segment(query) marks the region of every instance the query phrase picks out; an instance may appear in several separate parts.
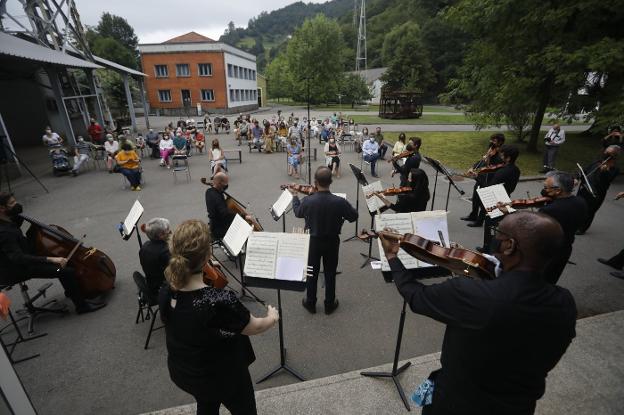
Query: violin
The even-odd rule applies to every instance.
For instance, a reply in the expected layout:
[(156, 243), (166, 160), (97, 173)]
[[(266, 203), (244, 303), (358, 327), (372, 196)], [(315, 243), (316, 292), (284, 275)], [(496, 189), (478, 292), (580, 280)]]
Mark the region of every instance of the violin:
[(415, 153), (415, 150), (406, 150), (400, 153), (395, 156), (391, 157), (388, 161), (389, 162), (394, 162), (400, 160), (400, 159), (408, 157)]
[(204, 283), (213, 286), (214, 288), (221, 289), (228, 285), (228, 280), (227, 278), (221, 269), (220, 265), (212, 262), (213, 261), (208, 261), (202, 269)]
[(510, 204), (512, 208), (527, 208), (540, 207), (547, 203), (550, 203), (553, 199), (549, 197), (541, 196), (535, 198), (523, 199), (516, 199), (512, 200)]
[(280, 186), (280, 190), (290, 189), (304, 194), (309, 195), (318, 191), (318, 189), (313, 185), (308, 185), (292, 183), (290, 184), (284, 184)]
[(357, 237), (362, 240), (367, 240), (381, 235), (385, 237), (399, 241), (400, 247), (411, 256), (428, 263), (440, 266), (447, 269), (456, 274), (481, 279), (495, 279), (495, 264), (479, 253), (464, 248), (458, 247), (447, 248), (434, 241), (422, 237), (418, 235), (407, 233), (403, 235), (387, 231), (371, 231), (363, 230)]
[(380, 191), (374, 191), (366, 195), (366, 199), (377, 195), (390, 196), (398, 195), (408, 193), (413, 191), (413, 188), (408, 186), (405, 186), (401, 187), (393, 187)]
[(83, 246), (82, 241), (75, 238), (68, 231), (57, 225), (47, 225), (25, 215), (20, 215), (20, 217), (31, 224), (25, 235), (34, 247), (36, 255), (55, 257), (63, 257), (68, 259), (67, 266), (74, 268), (79, 291), (84, 298), (93, 298), (105, 293), (114, 288), (116, 276), (116, 268), (110, 257), (96, 248)]
[[(236, 199), (226, 192), (222, 192), (226, 195), (226, 205), (228, 209), (240, 215), (244, 218), (249, 214), (246, 210), (241, 202)], [(264, 230), (261, 225), (259, 221), (256, 217), (251, 217), (253, 218), (247, 221), (253, 226), (253, 231), (259, 232)], [(213, 187), (213, 184), (205, 178), (201, 178), (201, 183), (208, 186)]]
[(470, 171), (465, 174), (465, 176), (470, 177), (479, 176), (477, 175), (492, 173), (502, 168), (507, 164), (504, 163), (499, 163), (501, 164), (492, 165), (479, 168), (470, 170)]

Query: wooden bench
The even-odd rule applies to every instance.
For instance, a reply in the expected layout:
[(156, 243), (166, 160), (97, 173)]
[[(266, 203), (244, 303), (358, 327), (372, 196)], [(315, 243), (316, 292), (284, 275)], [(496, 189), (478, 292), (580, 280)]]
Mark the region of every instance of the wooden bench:
[[(238, 159), (239, 163), (243, 164), (242, 163), (242, 150), (239, 148), (234, 148), (230, 149), (223, 149), (223, 152), (225, 156), (226, 160), (234, 160)], [(238, 157), (228, 158), (228, 153), (238, 153)]]

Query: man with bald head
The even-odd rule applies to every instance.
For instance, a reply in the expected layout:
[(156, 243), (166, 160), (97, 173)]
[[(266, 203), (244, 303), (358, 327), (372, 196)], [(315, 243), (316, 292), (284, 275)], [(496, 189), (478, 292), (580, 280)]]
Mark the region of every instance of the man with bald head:
[(382, 245), (389, 262), (397, 288), (415, 313), (422, 314), (446, 324), (441, 356), (441, 368), (430, 375), (429, 380), (433, 383), (432, 402), (423, 409), (423, 415), (490, 414), (522, 415), (534, 413), (536, 401), (544, 395), (546, 376), (556, 365), (575, 336), (576, 306), (571, 293), (567, 290), (544, 281), (540, 272), (548, 261), (551, 249), (563, 243), (562, 227), (551, 217), (541, 213), (519, 212), (503, 218), (496, 230), (493, 253), (501, 263), (502, 269), (494, 280), (479, 280), (462, 277), (453, 278), (437, 284), (425, 285), (416, 280), (410, 271), (405, 269), (397, 257), (398, 242), (381, 237)]
[(300, 201), (296, 193), (291, 190), (294, 195), (292, 205), (295, 216), (299, 218), (305, 218), (305, 227), (310, 233), (310, 242), (308, 260), (308, 266), (312, 267), (312, 276), (307, 277), (306, 297), (302, 302), (303, 307), (312, 314), (316, 313), (317, 291), (317, 283), (321, 258), (323, 259), (323, 265), (325, 281), (325, 314), (332, 314), (338, 306), (338, 301), (335, 297), (335, 280), (338, 261), (341, 227), (345, 220), (352, 222), (357, 219), (358, 213), (346, 199), (335, 195), (330, 192), (330, 186), (332, 182), (332, 174), (330, 169), (324, 165), (316, 169), (314, 184), (318, 188), (316, 192)]
[[(229, 179), (226, 173), (220, 172), (213, 177), (213, 185), (206, 190), (205, 197), (206, 204), (211, 230), (211, 234), (214, 239), (223, 239), (236, 214), (228, 208), (225, 200), (227, 196), (223, 193), (228, 189)], [(250, 219), (249, 214), (245, 217), (246, 221)]]

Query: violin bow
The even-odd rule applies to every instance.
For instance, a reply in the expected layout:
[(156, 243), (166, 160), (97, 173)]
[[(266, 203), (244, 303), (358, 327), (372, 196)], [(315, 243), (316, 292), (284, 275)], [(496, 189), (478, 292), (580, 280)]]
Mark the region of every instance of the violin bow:
[[(67, 260), (67, 262), (69, 262), (79, 247), (81, 245), (82, 245), (83, 240), (86, 238), (86, 234), (84, 234), (78, 241), (66, 258)], [(60, 272), (61, 271), (61, 267), (59, 267), (56, 272)]]

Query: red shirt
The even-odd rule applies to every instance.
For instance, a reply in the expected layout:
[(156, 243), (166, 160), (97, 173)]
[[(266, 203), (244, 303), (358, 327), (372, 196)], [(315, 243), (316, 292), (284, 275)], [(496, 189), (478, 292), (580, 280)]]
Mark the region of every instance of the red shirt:
[(91, 124), (88, 128), (88, 133), (92, 140), (93, 141), (97, 141), (101, 140), (101, 138), (103, 130), (101, 126), (97, 123), (93, 124)]

